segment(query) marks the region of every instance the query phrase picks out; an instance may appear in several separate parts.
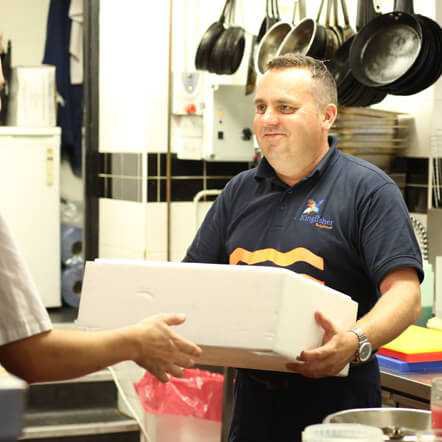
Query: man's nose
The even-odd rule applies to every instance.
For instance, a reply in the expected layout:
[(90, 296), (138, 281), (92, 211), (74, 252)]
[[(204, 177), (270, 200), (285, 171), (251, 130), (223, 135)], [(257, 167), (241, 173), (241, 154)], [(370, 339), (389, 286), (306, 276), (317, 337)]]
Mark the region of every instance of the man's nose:
[(262, 116), (264, 121), (269, 124), (274, 124), (279, 122), (278, 117), (275, 111), (269, 108), (267, 108), (265, 112)]

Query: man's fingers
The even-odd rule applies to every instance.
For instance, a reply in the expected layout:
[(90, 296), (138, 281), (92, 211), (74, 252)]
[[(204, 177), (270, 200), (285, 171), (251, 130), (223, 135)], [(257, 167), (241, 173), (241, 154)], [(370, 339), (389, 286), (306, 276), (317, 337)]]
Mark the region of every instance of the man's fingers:
[(169, 380), (169, 378), (165, 371), (157, 366), (153, 367), (148, 370), (160, 381), (164, 383), (167, 383)]
[(302, 370), (304, 363), (302, 362), (296, 362), (294, 361), (286, 364), (286, 368), (291, 371), (298, 373)]
[(172, 331), (170, 331), (171, 338), (175, 347), (181, 352), (192, 356), (198, 357), (200, 356), (202, 352), (201, 348), (192, 342), (178, 335)]
[(315, 319), (318, 324), (319, 325), (323, 328), (326, 333), (331, 333), (336, 334), (338, 331), (336, 327), (331, 320), (330, 320), (320, 312), (318, 311), (316, 312), (315, 313)]
[(176, 365), (171, 363), (166, 363), (168, 364), (164, 364), (164, 370), (171, 375), (178, 378), (182, 378), (184, 375), (183, 369), (180, 367)]
[(174, 326), (180, 325), (184, 323), (187, 317), (183, 314), (163, 314), (165, 315), (161, 315), (161, 318), (167, 325)]

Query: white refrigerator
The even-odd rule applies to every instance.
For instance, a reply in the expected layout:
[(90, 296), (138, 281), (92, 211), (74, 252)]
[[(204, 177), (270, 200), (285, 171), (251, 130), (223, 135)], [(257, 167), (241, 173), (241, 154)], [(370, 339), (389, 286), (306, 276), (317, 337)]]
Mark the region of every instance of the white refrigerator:
[(60, 199), (59, 169), (60, 163), (60, 127), (45, 128), (0, 127), (0, 211), (8, 224), (21, 252), (25, 259), (46, 307), (56, 307), (61, 305), (60, 276)]

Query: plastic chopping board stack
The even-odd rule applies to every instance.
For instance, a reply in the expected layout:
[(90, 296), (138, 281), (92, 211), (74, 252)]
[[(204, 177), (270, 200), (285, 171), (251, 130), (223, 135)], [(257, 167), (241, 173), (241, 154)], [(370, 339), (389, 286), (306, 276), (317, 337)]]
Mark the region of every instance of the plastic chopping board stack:
[(401, 372), (430, 372), (442, 370), (442, 331), (413, 325), (411, 325), (398, 337), (378, 350), (378, 360), (381, 367)]

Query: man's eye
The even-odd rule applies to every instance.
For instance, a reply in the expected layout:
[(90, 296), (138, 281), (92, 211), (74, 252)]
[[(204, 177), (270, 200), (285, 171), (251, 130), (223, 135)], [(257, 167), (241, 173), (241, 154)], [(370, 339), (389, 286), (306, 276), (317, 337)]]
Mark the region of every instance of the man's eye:
[(257, 104), (256, 107), (256, 112), (260, 114), (261, 114), (265, 113), (266, 107), (264, 104)]
[(292, 113), (296, 110), (293, 106), (285, 105), (280, 105), (279, 108), (280, 112), (283, 113)]

